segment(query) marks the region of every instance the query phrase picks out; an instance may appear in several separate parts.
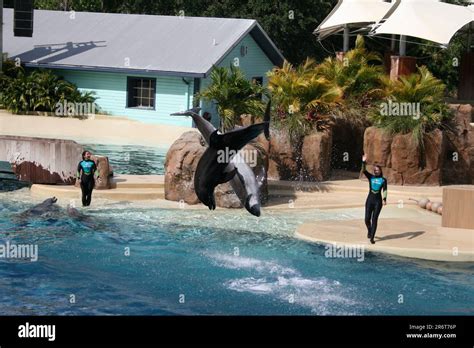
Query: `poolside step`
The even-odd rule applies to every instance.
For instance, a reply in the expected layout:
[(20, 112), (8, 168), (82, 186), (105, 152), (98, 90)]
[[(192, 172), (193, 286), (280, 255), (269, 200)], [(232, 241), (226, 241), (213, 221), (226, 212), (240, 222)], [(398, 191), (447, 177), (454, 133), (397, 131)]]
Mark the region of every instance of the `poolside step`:
[[(367, 181), (356, 179), (354, 180), (335, 181), (315, 182), (279, 181), (268, 181), (269, 194), (274, 195), (281, 195), (310, 194), (315, 192), (319, 192), (323, 193), (328, 192), (349, 192), (356, 193), (369, 191)], [(393, 185), (389, 185), (388, 191), (389, 195), (398, 195), (409, 196), (414, 198), (426, 196), (432, 198), (438, 198), (442, 197), (442, 186), (429, 186), (421, 187)]]
[[(164, 199), (164, 190), (160, 189), (140, 188), (115, 188), (117, 189), (103, 190), (94, 190), (93, 195), (94, 198), (98, 198), (114, 200), (145, 200)], [(46, 198), (53, 196), (64, 199), (80, 199), (81, 195), (81, 191), (79, 188), (72, 186), (37, 185), (32, 185), (31, 190), (32, 194)]]
[(164, 175), (124, 175), (120, 174), (114, 176), (111, 181), (111, 188), (118, 189), (122, 188), (151, 189), (164, 189)]

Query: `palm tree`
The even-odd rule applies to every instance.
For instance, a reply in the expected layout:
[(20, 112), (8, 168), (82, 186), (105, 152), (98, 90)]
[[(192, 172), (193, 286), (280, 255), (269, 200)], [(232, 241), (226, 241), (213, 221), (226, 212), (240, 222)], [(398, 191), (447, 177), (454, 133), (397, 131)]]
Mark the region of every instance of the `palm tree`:
[(355, 48), (347, 52), (343, 60), (333, 57), (327, 57), (316, 69), (317, 74), (325, 78), (329, 81), (343, 90), (343, 94), (346, 104), (358, 104), (362, 106), (366, 106), (370, 104), (374, 97), (376, 97), (382, 85), (381, 78), (383, 75), (383, 69), (381, 65), (374, 65), (370, 63), (382, 63), (382, 57), (377, 53), (368, 51), (365, 47), (364, 38), (359, 35), (356, 40)]
[(275, 121), (287, 129), (292, 137), (299, 138), (313, 129), (322, 130), (328, 127), (330, 120), (328, 114), (329, 110), (336, 105), (341, 99), (342, 93), (342, 89), (334, 85), (326, 79), (316, 74), (316, 65), (314, 60), (308, 58), (305, 62), (296, 68), (286, 61), (282, 68), (275, 68), (269, 75), (269, 89), (277, 109), (277, 113), (279, 117)]
[(211, 82), (207, 89), (198, 94), (197, 98), (201, 97), (207, 101), (213, 101), (217, 103), (217, 108), (221, 121), (221, 131), (227, 131), (235, 127), (239, 122), (239, 117), (244, 114), (259, 115), (263, 113), (264, 105), (260, 96), (266, 92), (263, 87), (248, 80), (240, 69), (232, 65), (229, 69), (222, 67), (215, 67), (210, 76)]
[(385, 97), (385, 103), (408, 103), (420, 106), (420, 115), (413, 117), (387, 115), (379, 109), (371, 114), (376, 125), (386, 130), (392, 134), (412, 134), (415, 141), (422, 150), (424, 146), (423, 141), (424, 134), (436, 128), (443, 127), (443, 123), (449, 119), (451, 115), (447, 105), (444, 100), (445, 90), (445, 86), (442, 81), (433, 76), (431, 72), (424, 66), (418, 68), (418, 72), (407, 76), (403, 76), (395, 81), (391, 81), (387, 76), (383, 80), (385, 87), (383, 90)]

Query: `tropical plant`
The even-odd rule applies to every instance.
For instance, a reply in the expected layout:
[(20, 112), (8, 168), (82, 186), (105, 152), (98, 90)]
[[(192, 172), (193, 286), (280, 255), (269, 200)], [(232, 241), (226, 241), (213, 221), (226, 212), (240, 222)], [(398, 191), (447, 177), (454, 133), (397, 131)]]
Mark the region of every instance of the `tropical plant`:
[(0, 103), (9, 111), (16, 114), (33, 111), (54, 112), (58, 103), (87, 103), (91, 104), (95, 102), (95, 98), (92, 92), (80, 92), (75, 85), (62, 79), (48, 70), (35, 70), (28, 74), (22, 69), (18, 69), (14, 77), (6, 75), (0, 81), (1, 86)]
[(229, 69), (222, 67), (215, 67), (211, 73), (211, 84), (203, 91), (197, 95), (197, 98), (202, 98), (209, 102), (213, 101), (217, 103), (217, 108), (221, 121), (221, 130), (226, 131), (232, 129), (235, 125), (239, 123), (239, 117), (244, 114), (259, 115), (263, 113), (264, 104), (261, 99), (261, 95), (266, 93), (265, 89), (261, 86), (248, 80), (239, 68), (231, 65)]
[[(447, 120), (452, 116), (447, 105), (444, 100), (445, 86), (442, 81), (434, 77), (430, 71), (424, 66), (421, 66), (416, 73), (406, 76), (402, 76), (398, 79), (392, 82), (387, 76), (383, 79), (385, 86), (383, 90), (385, 97), (379, 108), (370, 115), (376, 126), (383, 128), (392, 134), (412, 134), (415, 142), (423, 149), (423, 136), (424, 134), (437, 128), (442, 128)], [(411, 106), (411, 110), (416, 110), (416, 113), (402, 115), (400, 111), (406, 105)], [(396, 110), (399, 112), (392, 112)]]
[(374, 99), (378, 99), (380, 88), (382, 85), (381, 77), (383, 76), (383, 69), (381, 65), (382, 59), (378, 53), (368, 51), (365, 47), (364, 38), (359, 35), (356, 40), (355, 48), (347, 52), (342, 59), (331, 57), (326, 58), (316, 69), (316, 73), (338, 87), (342, 89), (345, 104), (358, 104), (364, 107), (370, 106)]
[(410, 56), (421, 57), (416, 60), (421, 64), (426, 65), (433, 75), (442, 80), (446, 85), (446, 94), (448, 94), (452, 97), (455, 97), (458, 89), (460, 74), (460, 66), (462, 58), (464, 52), (468, 51), (466, 37), (462, 35), (458, 35), (453, 38), (448, 46), (444, 48), (440, 48), (439, 46), (427, 44), (422, 39), (420, 45), (411, 45)]
[(321, 130), (326, 129), (330, 124), (331, 120), (329, 114), (330, 109), (336, 106), (341, 99), (343, 90), (326, 79), (316, 74), (316, 65), (314, 60), (308, 58), (304, 63), (295, 68), (291, 63), (285, 62), (282, 68), (276, 68), (268, 74), (269, 80), (269, 87), (277, 113), (276, 123), (288, 130), (291, 136), (297, 139), (306, 134), (312, 129)]

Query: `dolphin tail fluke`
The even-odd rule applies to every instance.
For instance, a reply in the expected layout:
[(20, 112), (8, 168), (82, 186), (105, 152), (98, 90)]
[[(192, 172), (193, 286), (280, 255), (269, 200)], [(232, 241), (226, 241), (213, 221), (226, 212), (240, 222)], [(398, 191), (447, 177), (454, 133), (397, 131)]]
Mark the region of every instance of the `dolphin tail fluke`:
[(264, 121), (266, 124), (264, 131), (265, 138), (266, 138), (268, 142), (270, 139), (270, 127), (271, 109), (271, 100), (270, 98), (267, 104), (264, 116)]
[(210, 137), (210, 146), (217, 149), (222, 149), (227, 148), (230, 150), (238, 151), (242, 148), (249, 142), (258, 136), (262, 132), (263, 132), (267, 124), (264, 122), (233, 130), (224, 134), (220, 134), (216, 131), (213, 132)]
[(209, 210), (215, 210), (216, 208), (216, 204), (214, 194), (213, 192), (209, 197), (210, 205), (208, 206)]

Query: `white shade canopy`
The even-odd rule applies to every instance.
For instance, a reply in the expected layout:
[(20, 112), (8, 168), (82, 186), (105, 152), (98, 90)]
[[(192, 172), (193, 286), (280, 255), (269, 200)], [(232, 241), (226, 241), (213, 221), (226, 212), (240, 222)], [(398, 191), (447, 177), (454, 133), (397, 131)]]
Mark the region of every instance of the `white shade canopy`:
[(402, 0), (388, 18), (371, 32), (372, 35), (381, 34), (395, 34), (416, 37), (447, 45), (456, 32), (469, 23), (474, 20), (474, 6), (469, 7), (450, 4), (441, 2), (437, 0)]
[(346, 24), (352, 27), (363, 28), (380, 21), (389, 11), (394, 4), (383, 0), (339, 0), (338, 4), (318, 27), (314, 32), (320, 40), (343, 29)]

